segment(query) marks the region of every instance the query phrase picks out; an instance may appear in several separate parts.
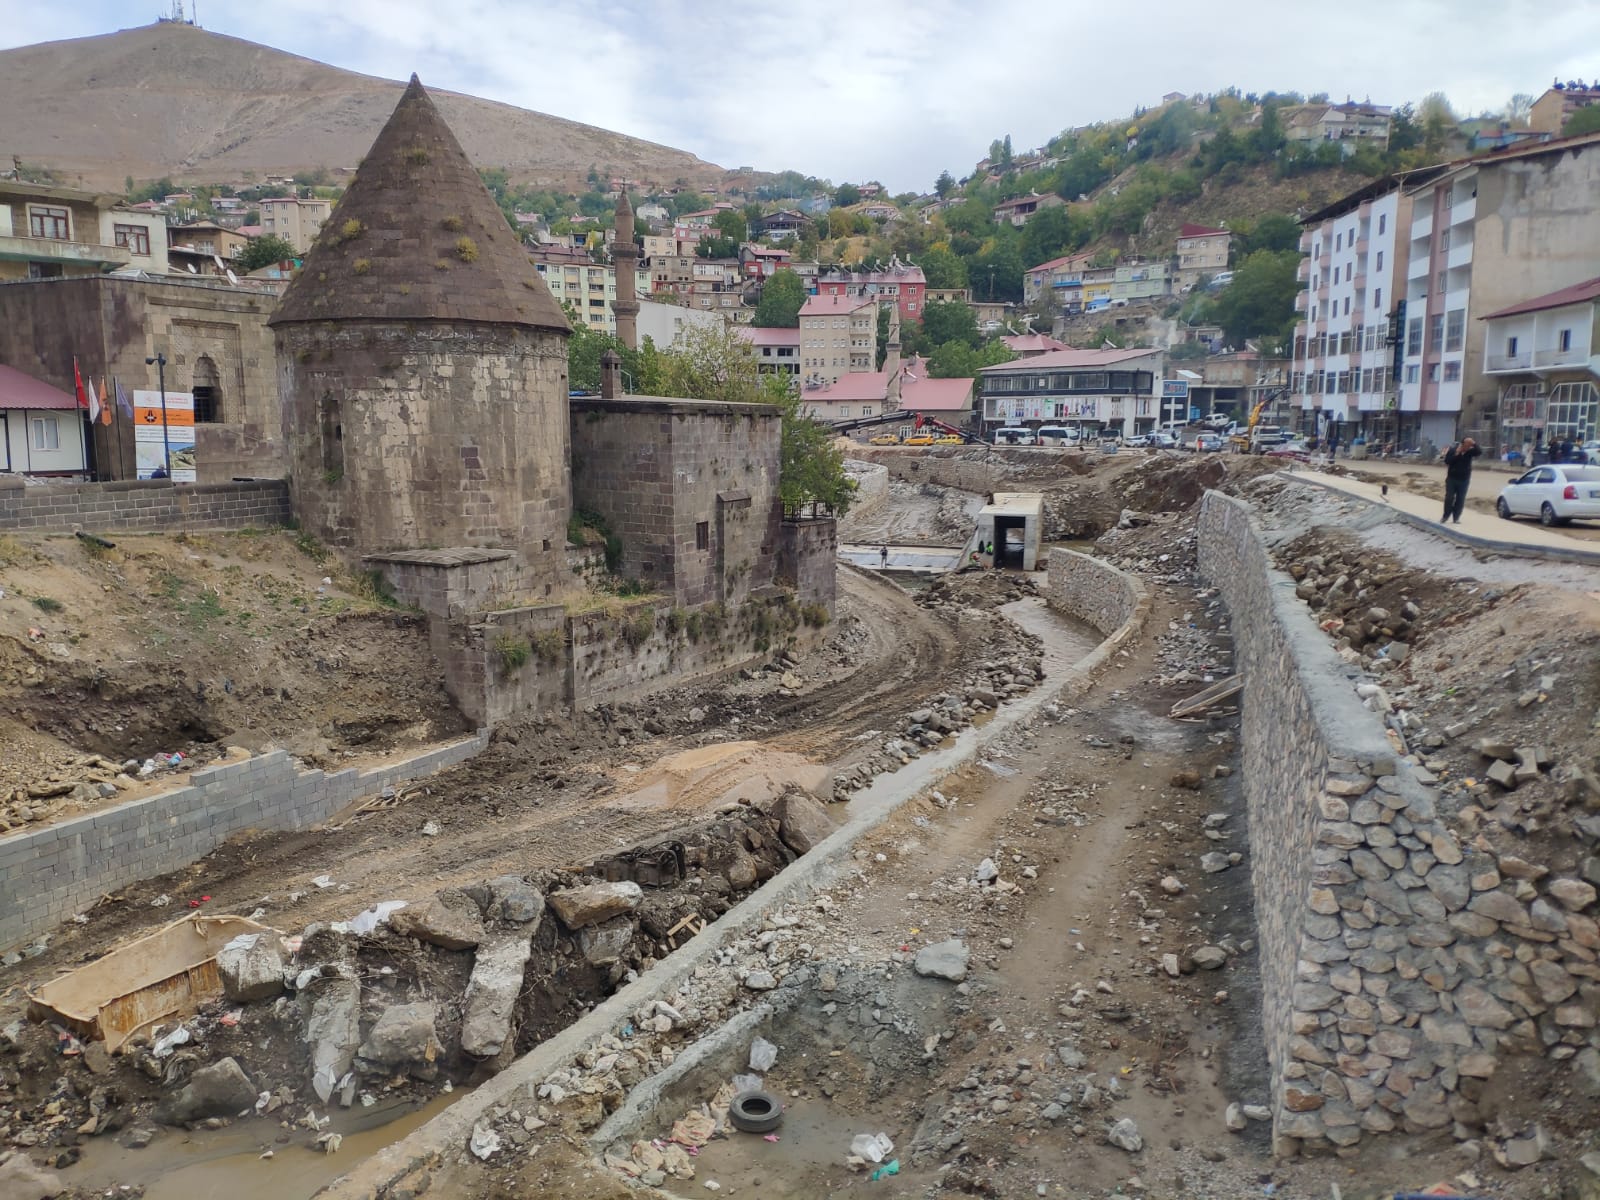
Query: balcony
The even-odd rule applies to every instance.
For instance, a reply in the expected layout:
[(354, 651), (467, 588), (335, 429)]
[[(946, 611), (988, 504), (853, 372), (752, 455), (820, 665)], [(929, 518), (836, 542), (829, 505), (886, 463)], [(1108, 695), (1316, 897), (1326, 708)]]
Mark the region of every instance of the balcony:
[(1544, 369), (1588, 366), (1589, 357), (1585, 347), (1575, 345), (1567, 350), (1555, 348), (1536, 349), (1533, 353), (1533, 368)]
[(1309, 259), (1302, 259), (1297, 266), (1296, 279), (1303, 284), (1309, 280), (1311, 273), (1311, 263)]
[(1312, 248), (1313, 240), (1313, 232), (1308, 229), (1302, 231), (1299, 243), (1299, 250), (1305, 254), (1309, 254)]
[(83, 242), (11, 235), (0, 237), (0, 260), (35, 262), (56, 264), (66, 268), (76, 266), (105, 272), (131, 263), (131, 252), (124, 247)]
[(1486, 362), (1486, 372), (1491, 374), (1498, 373), (1526, 371), (1531, 370), (1533, 363), (1533, 352), (1522, 352), (1514, 355), (1488, 355)]
[(1469, 223), (1475, 218), (1476, 196), (1471, 196), (1453, 204), (1450, 210), (1450, 222), (1452, 226), (1465, 223)]
[(1309, 309), (1309, 291), (1302, 290), (1296, 293), (1294, 301), (1294, 307), (1297, 312), (1306, 313)]
[(1427, 279), (1430, 275), (1431, 263), (1430, 256), (1425, 252), (1419, 255), (1413, 255), (1408, 262), (1407, 271), (1407, 280)]
[(1430, 237), (1433, 231), (1433, 214), (1430, 210), (1415, 218), (1412, 223), (1410, 234), (1411, 240), (1416, 241)]
[(1446, 258), (1446, 265), (1448, 269), (1457, 269), (1471, 266), (1473, 254), (1473, 243), (1469, 240), (1463, 243), (1459, 242), (1451, 247)]

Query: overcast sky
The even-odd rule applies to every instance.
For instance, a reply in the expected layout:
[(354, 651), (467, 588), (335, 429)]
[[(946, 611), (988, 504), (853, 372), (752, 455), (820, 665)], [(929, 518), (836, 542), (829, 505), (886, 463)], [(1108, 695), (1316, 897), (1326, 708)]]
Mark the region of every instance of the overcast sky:
[[(1600, 3), (1591, 0), (1353, 0), (1313, 4), (1267, 0), (1146, 0), (1136, 4), (1064, 0), (885, 0), (824, 5), (766, 0), (340, 0), (198, 0), (202, 26), (362, 72), (400, 80), (417, 71), (425, 83), (574, 119), (683, 148), (725, 167), (790, 168), (840, 182), (878, 178), (894, 191), (928, 190), (941, 168), (963, 176), (995, 137), (1010, 133), (1018, 150), (1038, 145), (1063, 128), (1127, 115), (1167, 92), (1292, 90), (1396, 104), (1442, 90), (1464, 115), (1501, 107), (1514, 92), (1540, 93), (1554, 78), (1600, 77)], [(80, 0), (55, 4), (0, 0), (0, 46), (91, 35), (147, 22), (172, 0)]]

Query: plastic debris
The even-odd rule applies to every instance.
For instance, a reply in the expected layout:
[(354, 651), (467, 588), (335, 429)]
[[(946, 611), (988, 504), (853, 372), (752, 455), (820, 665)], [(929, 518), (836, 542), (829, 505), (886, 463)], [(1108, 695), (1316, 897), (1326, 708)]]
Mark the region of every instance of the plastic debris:
[(152, 1048), (153, 1055), (159, 1059), (169, 1055), (179, 1046), (187, 1044), (192, 1040), (190, 1032), (184, 1027), (180, 1025), (170, 1033), (164, 1035), (157, 1039)]
[(322, 1147), (325, 1154), (333, 1154), (339, 1150), (343, 1140), (341, 1134), (334, 1132), (319, 1134), (316, 1140), (318, 1145)]
[(775, 1063), (778, 1052), (776, 1045), (757, 1035), (752, 1043), (749, 1056), (749, 1065), (752, 1071), (764, 1073), (770, 1071)]
[(314, 877), (311, 881), (316, 888), (323, 889), (334, 886), (334, 882), (329, 875), (324, 874)]
[(869, 1177), (869, 1181), (877, 1181), (886, 1177), (898, 1175), (900, 1171), (900, 1165), (897, 1158), (874, 1170)]
[(228, 1027), (233, 1027), (237, 1026), (242, 1018), (243, 1009), (237, 1009), (222, 1015), (219, 1019), (219, 1024)]
[(894, 1150), (894, 1144), (885, 1132), (877, 1134), (860, 1134), (853, 1138), (850, 1148), (851, 1154), (870, 1162), (880, 1163)]
[(472, 1153), (481, 1160), (487, 1160), (501, 1149), (501, 1140), (497, 1132), (485, 1123), (480, 1122), (473, 1127), (469, 1142), (469, 1147)]
[(407, 902), (402, 900), (391, 900), (381, 902), (371, 908), (365, 910), (347, 922), (334, 922), (331, 927), (337, 932), (346, 932), (361, 935), (370, 935), (380, 926), (387, 923), (391, 914), (407, 906)]
[(780, 1141), (780, 1136), (774, 1133), (763, 1135), (763, 1140), (772, 1143), (776, 1143)]
[(165, 907), (171, 904), (171, 899), (169, 895), (163, 893), (154, 898), (150, 902), (150, 906), (158, 908)]

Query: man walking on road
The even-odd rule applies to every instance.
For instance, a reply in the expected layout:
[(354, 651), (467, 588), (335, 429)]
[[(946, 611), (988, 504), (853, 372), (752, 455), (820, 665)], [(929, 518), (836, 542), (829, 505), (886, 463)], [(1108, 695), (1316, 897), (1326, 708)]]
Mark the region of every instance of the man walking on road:
[(1444, 509), (1441, 523), (1448, 522), (1459, 526), (1472, 471), (1472, 460), (1482, 453), (1474, 439), (1468, 437), (1448, 448), (1443, 456), (1446, 467)]

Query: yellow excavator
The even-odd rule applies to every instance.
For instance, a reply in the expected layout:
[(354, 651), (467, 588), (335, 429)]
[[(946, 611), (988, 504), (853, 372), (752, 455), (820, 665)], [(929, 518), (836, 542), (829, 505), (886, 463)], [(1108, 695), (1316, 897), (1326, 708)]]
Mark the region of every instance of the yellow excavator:
[[(1257, 429), (1264, 411), (1283, 393), (1275, 392), (1263, 397), (1253, 408), (1243, 429), (1235, 432), (1229, 439), (1231, 449), (1241, 453), (1258, 453)], [(1264, 432), (1272, 436), (1269, 445), (1281, 436), (1277, 427), (1265, 427)]]

